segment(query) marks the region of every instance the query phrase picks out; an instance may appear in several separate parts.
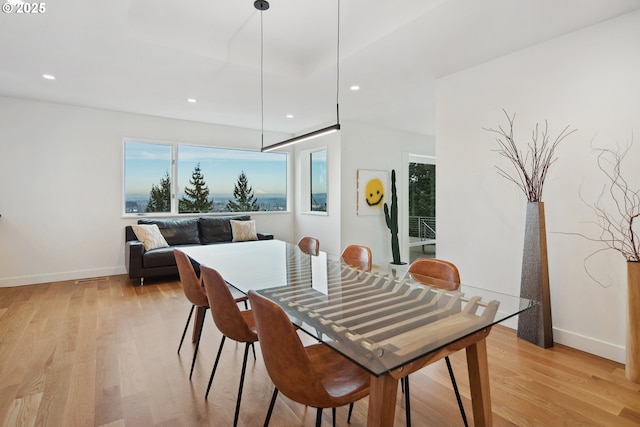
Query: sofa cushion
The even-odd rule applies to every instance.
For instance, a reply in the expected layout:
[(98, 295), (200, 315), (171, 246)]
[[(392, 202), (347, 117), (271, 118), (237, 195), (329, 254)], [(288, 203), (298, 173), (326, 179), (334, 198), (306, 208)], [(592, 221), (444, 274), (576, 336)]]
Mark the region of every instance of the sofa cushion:
[(185, 219), (139, 219), (138, 224), (156, 224), (159, 228), (162, 235), (170, 246), (189, 244), (199, 244), (200, 242), (198, 230), (198, 218), (189, 218)]
[(225, 242), (231, 242), (233, 238), (232, 230), (230, 220), (244, 221), (250, 220), (250, 215), (238, 215), (235, 216), (200, 217), (198, 221), (200, 230), (200, 240), (202, 244), (207, 244)]
[(168, 247), (166, 248), (160, 248), (147, 251), (143, 254), (142, 259), (142, 264), (144, 268), (163, 267), (168, 266), (172, 266), (176, 265), (175, 258), (173, 252), (175, 248), (173, 247)]
[(132, 225), (132, 228), (138, 240), (140, 240), (143, 244), (146, 251), (158, 248), (168, 247), (169, 246), (167, 242), (161, 233), (157, 224), (140, 224), (136, 225)]
[(258, 238), (255, 229), (255, 221), (242, 221), (230, 220), (231, 226), (232, 228), (233, 242), (251, 241), (258, 240)]

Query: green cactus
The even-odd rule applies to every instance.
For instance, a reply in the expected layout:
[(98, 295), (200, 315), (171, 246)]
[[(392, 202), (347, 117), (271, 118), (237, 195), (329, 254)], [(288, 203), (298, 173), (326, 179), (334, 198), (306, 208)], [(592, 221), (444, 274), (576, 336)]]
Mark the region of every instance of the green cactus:
[(391, 235), (391, 244), (393, 264), (401, 264), (399, 243), (398, 236), (398, 214), (395, 170), (392, 170), (391, 175), (391, 212), (389, 212), (389, 208), (386, 202), (384, 204), (384, 211), (386, 224), (390, 231)]

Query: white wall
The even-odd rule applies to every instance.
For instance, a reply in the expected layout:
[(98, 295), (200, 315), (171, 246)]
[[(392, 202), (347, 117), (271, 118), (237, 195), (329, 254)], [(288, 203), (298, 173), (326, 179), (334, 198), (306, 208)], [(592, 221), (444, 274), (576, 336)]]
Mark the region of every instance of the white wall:
[[(0, 286), (11, 286), (124, 273), (124, 226), (136, 221), (122, 216), (122, 138), (129, 137), (227, 147), (259, 149), (260, 132), (251, 130), (123, 113), (0, 97)], [(268, 214), (253, 213), (258, 231), (273, 232), (277, 238), (290, 241), (293, 237), (291, 226), (293, 213)]]
[[(551, 135), (556, 136), (565, 125), (579, 129), (557, 149), (558, 160), (551, 170), (544, 189), (554, 339), (558, 342), (622, 362), (624, 358), (626, 318), (626, 266), (624, 258), (618, 252), (608, 251), (590, 262), (587, 267), (601, 280), (610, 280), (608, 287), (601, 287), (587, 276), (583, 264), (586, 257), (601, 246), (581, 238), (557, 232), (593, 233), (594, 229), (583, 222), (595, 220), (593, 214), (579, 199), (580, 185), (585, 199), (593, 201), (606, 180), (596, 167), (596, 160), (590, 149), (592, 138), (595, 145), (611, 147), (628, 142), (634, 129), (637, 137), (640, 127), (640, 12), (635, 12), (498, 59), (439, 80), (437, 87), (437, 186), (438, 256), (458, 264), (463, 282), (518, 295), (520, 276), (526, 199), (514, 184), (498, 176), (495, 166), (512, 167), (494, 152), (497, 147), (492, 135), (481, 128), (507, 125), (502, 109), (516, 114), (516, 136), (522, 144), (528, 142), (534, 125), (548, 118)], [(636, 144), (629, 156), (624, 175), (640, 189), (640, 142), (636, 136)]]
[[(290, 242), (294, 243), (304, 236), (311, 236), (320, 240), (320, 250), (333, 254), (340, 254), (340, 235), (341, 231), (340, 216), (341, 207), (340, 203), (341, 197), (341, 153), (340, 149), (341, 139), (341, 132), (337, 132), (313, 139), (307, 142), (296, 145), (294, 154), (291, 158), (295, 168), (296, 183), (295, 188), (295, 238)], [(302, 207), (301, 183), (309, 177), (301, 175), (306, 168), (300, 168), (301, 156), (304, 151), (326, 148), (327, 152), (327, 213), (310, 213)]]
[[(357, 169), (396, 171), (399, 203), (399, 228), (402, 229), (407, 215), (406, 197), (402, 197), (402, 170), (408, 166), (404, 160), (407, 153), (429, 155), (434, 155), (435, 142), (433, 137), (388, 129), (355, 122), (349, 122), (342, 126), (341, 137), (341, 222), (341, 249), (350, 244), (361, 244), (371, 247), (374, 264), (385, 266), (391, 261), (390, 235), (383, 216), (357, 216)], [(402, 261), (408, 261), (408, 251), (401, 235)]]

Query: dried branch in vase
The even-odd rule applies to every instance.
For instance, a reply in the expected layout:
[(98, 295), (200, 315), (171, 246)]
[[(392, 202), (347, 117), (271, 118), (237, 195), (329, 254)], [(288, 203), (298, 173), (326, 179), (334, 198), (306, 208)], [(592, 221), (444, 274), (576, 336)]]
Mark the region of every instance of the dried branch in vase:
[(555, 151), (558, 144), (577, 129), (569, 130), (569, 126), (565, 127), (552, 143), (548, 131), (548, 124), (545, 119), (544, 129), (540, 131), (538, 123), (532, 132), (531, 142), (527, 146), (527, 151), (519, 149), (514, 138), (514, 126), (515, 114), (511, 117), (504, 109), (503, 111), (507, 118), (509, 126), (507, 131), (501, 125), (498, 130), (490, 128), (482, 128), (485, 130), (497, 134), (496, 140), (499, 146), (498, 153), (512, 162), (515, 167), (516, 173), (512, 174), (497, 166), (498, 174), (517, 185), (524, 193), (528, 201), (533, 202), (541, 201), (543, 186), (549, 169), (556, 160)]
[(611, 149), (592, 147), (593, 152), (597, 153), (597, 165), (608, 180), (594, 203), (587, 203), (580, 192), (580, 198), (595, 214), (596, 220), (588, 222), (597, 226), (600, 231), (598, 237), (591, 237), (578, 233), (565, 233), (579, 235), (589, 240), (604, 243), (606, 247), (592, 254), (588, 258), (603, 250), (612, 249), (620, 252), (628, 262), (640, 262), (640, 238), (639, 234), (640, 226), (633, 222), (640, 217), (640, 186), (634, 190), (629, 183), (622, 175), (622, 164), (633, 144), (633, 137), (630, 143), (622, 149)]

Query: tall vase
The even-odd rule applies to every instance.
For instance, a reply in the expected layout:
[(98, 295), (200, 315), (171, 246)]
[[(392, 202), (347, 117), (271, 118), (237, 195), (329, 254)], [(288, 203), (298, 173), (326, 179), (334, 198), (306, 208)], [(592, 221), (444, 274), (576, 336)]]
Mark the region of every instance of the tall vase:
[(628, 319), (627, 331), (626, 354), (625, 375), (627, 379), (636, 383), (640, 383), (640, 262), (627, 262), (628, 309), (627, 317)]
[(527, 310), (519, 315), (517, 336), (542, 348), (548, 348), (553, 346), (553, 337), (547, 254), (544, 202), (528, 202), (526, 213), (520, 297), (538, 301), (539, 305)]

